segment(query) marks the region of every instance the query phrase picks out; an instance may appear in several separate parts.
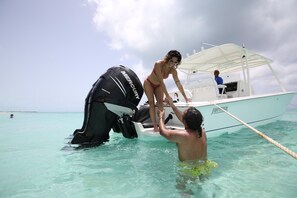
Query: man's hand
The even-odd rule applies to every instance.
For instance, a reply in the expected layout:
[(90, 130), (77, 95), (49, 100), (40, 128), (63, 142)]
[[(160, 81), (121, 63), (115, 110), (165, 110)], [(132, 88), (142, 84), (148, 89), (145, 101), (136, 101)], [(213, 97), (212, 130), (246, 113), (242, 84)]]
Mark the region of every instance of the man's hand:
[(170, 101), (171, 102), (173, 103), (173, 99), (169, 96), (168, 95), (165, 99), (165, 101), (168, 105)]
[(166, 98), (165, 101), (171, 108), (173, 104), (173, 100), (172, 99), (170, 100)]

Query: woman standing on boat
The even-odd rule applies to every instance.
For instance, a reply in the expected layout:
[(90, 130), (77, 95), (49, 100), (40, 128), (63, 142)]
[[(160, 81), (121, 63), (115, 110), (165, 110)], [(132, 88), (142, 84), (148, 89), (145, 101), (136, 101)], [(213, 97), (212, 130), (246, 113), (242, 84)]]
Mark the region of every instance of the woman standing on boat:
[(159, 110), (163, 111), (163, 97), (165, 93), (165, 99), (172, 101), (172, 98), (170, 97), (163, 80), (168, 78), (169, 74), (171, 74), (174, 80), (176, 85), (183, 96), (186, 102), (191, 101), (187, 97), (182, 86), (178, 77), (177, 68), (180, 63), (182, 58), (180, 53), (175, 50), (170, 50), (167, 54), (163, 59), (155, 62), (154, 69), (144, 82), (144, 90), (149, 102), (149, 109), (150, 117), (153, 123), (154, 129), (155, 132), (159, 131), (158, 129), (156, 120), (155, 103), (154, 97), (156, 97), (157, 102), (157, 106)]

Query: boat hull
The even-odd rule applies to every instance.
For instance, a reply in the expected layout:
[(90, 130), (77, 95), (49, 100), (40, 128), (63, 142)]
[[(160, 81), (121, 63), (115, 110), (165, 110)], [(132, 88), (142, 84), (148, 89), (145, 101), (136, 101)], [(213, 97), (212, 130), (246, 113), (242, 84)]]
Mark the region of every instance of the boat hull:
[[(275, 121), (281, 118), (281, 117), (287, 109), (288, 105), (296, 93), (291, 92), (254, 96), (245, 97), (230, 99), (218, 100), (210, 102), (182, 104), (175, 104), (182, 112), (190, 106), (193, 106), (199, 110), (202, 114), (204, 118), (204, 127), (206, 131), (208, 137), (217, 136), (223, 133), (229, 133), (237, 131), (241, 129), (244, 125), (227, 114), (215, 105), (219, 106), (240, 119), (246, 123), (254, 127), (267, 124)], [(180, 126), (180, 123), (170, 107), (165, 107), (165, 112), (173, 114), (173, 119), (166, 123), (171, 126)]]

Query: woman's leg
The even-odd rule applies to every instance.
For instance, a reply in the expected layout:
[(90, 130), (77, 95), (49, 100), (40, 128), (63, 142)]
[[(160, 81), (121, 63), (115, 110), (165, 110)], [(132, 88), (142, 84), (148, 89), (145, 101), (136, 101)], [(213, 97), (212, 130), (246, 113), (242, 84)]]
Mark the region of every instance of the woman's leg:
[(155, 92), (157, 103), (158, 109), (162, 111), (163, 111), (163, 104), (164, 94), (161, 88), (161, 86), (160, 86), (154, 90)]
[(156, 119), (155, 107), (154, 96), (154, 90), (150, 84), (146, 79), (144, 82), (144, 90), (147, 97), (148, 98), (149, 108), (150, 117), (152, 121), (154, 129), (155, 132), (159, 131), (157, 126)]
[(164, 110), (163, 105), (164, 94), (160, 85), (159, 87), (155, 89), (155, 93), (157, 102), (157, 106), (159, 110), (163, 111)]

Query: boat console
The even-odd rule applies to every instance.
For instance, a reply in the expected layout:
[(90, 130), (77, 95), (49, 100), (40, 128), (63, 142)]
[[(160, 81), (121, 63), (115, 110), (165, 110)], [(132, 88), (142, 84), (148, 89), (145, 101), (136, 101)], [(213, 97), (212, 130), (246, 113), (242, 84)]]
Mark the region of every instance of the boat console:
[(226, 85), (226, 89), (225, 87), (227, 98), (233, 98), (246, 96), (250, 95), (249, 92), (247, 83), (246, 83), (242, 80), (237, 80), (239, 81), (234, 81), (226, 83), (223, 84)]

